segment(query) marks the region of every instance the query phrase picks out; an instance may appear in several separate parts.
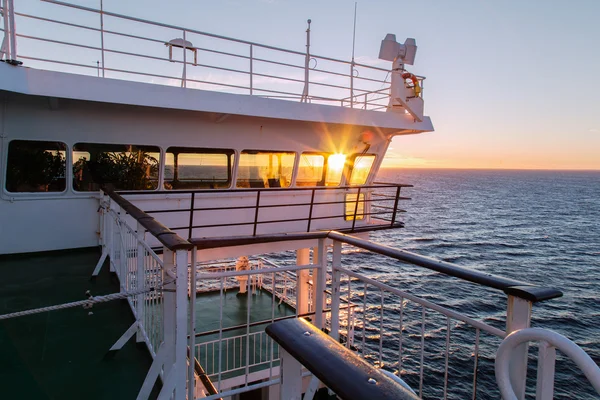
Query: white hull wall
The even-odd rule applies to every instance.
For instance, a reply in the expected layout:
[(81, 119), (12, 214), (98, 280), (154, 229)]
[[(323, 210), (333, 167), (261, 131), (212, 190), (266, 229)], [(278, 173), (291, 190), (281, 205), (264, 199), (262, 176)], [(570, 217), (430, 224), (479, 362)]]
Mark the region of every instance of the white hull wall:
[[(72, 177), (70, 150), (67, 154), (67, 190), (63, 193), (7, 193), (4, 182), (7, 147), (10, 140), (17, 139), (62, 141), (70, 148), (77, 142), (134, 144), (160, 146), (163, 152), (170, 146), (183, 146), (234, 149), (237, 154), (244, 149), (267, 150), (340, 152), (348, 154), (362, 152), (365, 146), (361, 139), (365, 128), (346, 125), (330, 125), (307, 122), (236, 116), (226, 116), (207, 113), (106, 104), (20, 95), (4, 92), (2, 115), (0, 179), (0, 254), (40, 251), (92, 246), (98, 245), (98, 201), (92, 198), (96, 193), (78, 193), (69, 188)], [(229, 212), (225, 221), (222, 214), (197, 212), (194, 216), (195, 224), (221, 223), (254, 217), (254, 209)], [(261, 213), (260, 220), (307, 217), (309, 207), (274, 208), (272, 213)], [(369, 152), (378, 154), (376, 165), (380, 163), (389, 142), (385, 134), (373, 128), (374, 135)], [(236, 229), (212, 229), (210, 234), (201, 229), (194, 231), (192, 236), (211, 236), (252, 234), (252, 225)], [(256, 233), (306, 230), (306, 221), (299, 224), (282, 224), (262, 225)], [(306, 192), (296, 199), (265, 195), (263, 204), (274, 203), (287, 204), (297, 201), (310, 200)], [(227, 193), (228, 202), (254, 204), (255, 194), (240, 194), (236, 198)], [(165, 208), (164, 200), (154, 201), (145, 196), (143, 204), (135, 201), (142, 209)], [(314, 221), (311, 229), (341, 227), (328, 220)], [(215, 205), (215, 194), (198, 200), (196, 206)], [(185, 225), (189, 223), (189, 213), (183, 213), (176, 217)], [(180, 203), (180, 207), (189, 207), (189, 194), (182, 200), (172, 200)], [(179, 221), (166, 221), (159, 215), (154, 216), (169, 227)], [(323, 207), (314, 211), (314, 216), (332, 212)], [(339, 214), (343, 214), (343, 204), (338, 204)], [(343, 200), (343, 194), (337, 194), (337, 200)], [(182, 198), (174, 192), (169, 197)], [(188, 232), (179, 232), (186, 238)], [(344, 226), (349, 223), (340, 219)]]

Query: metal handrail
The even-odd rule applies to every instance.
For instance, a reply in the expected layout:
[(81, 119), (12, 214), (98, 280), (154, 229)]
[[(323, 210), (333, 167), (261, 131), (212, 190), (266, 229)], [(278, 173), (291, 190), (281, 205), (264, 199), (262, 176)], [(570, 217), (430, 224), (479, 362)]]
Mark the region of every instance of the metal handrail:
[[(263, 49), (295, 56), (306, 56), (306, 53), (210, 33), (175, 25), (162, 23), (56, 0), (40, 0), (50, 4), (98, 14), (103, 18), (110, 17), (183, 32), (184, 39), (187, 33), (249, 46), (250, 54), (239, 54), (206, 47), (194, 47), (194, 51), (223, 55), (250, 61), (249, 69), (228, 68), (208, 63), (198, 64), (187, 60), (184, 53), (184, 61), (106, 47), (104, 43), (104, 35), (112, 35), (155, 43), (165, 43), (164, 40), (105, 29), (102, 21), (99, 28), (22, 12), (14, 12), (18, 17), (31, 19), (94, 32), (99, 32), (102, 36), (101, 46), (81, 44), (17, 33), (16, 37), (32, 40), (38, 40), (63, 46), (69, 46), (101, 52), (103, 61), (105, 53), (110, 53), (176, 63), (184, 66), (184, 76), (171, 76), (167, 74), (120, 69), (103, 64), (89, 65), (84, 63), (62, 60), (28, 54), (18, 55), (22, 59), (98, 70), (98, 74), (108, 71), (120, 74), (128, 74), (179, 81), (186, 87), (186, 82), (208, 85), (213, 85), (227, 89), (249, 90), (251, 95), (263, 96), (267, 94), (288, 95), (291, 99), (302, 100), (303, 93), (272, 89), (272, 82), (257, 88), (252, 77), (280, 80), (335, 90), (350, 90), (350, 97), (324, 96), (318, 93), (306, 96), (308, 101), (339, 103), (342, 106), (357, 107), (372, 110), (381, 110), (387, 107), (379, 102), (386, 100), (390, 95), (367, 100), (367, 95), (384, 92), (389, 89), (373, 90), (372, 84), (385, 84), (386, 80), (367, 75), (360, 76), (322, 68), (303, 66), (280, 60), (270, 60), (264, 57), (254, 57), (252, 49)], [(249, 76), (249, 86), (245, 84), (240, 85), (189, 78), (185, 72), (186, 66), (195, 66), (214, 69)], [(307, 73), (304, 79), (282, 75), (256, 71), (252, 66), (257, 63), (262, 63), (300, 70), (310, 69), (314, 72), (331, 76), (351, 79), (349, 84), (328, 81), (310, 80)], [(384, 72), (389, 75), (389, 70), (375, 66), (318, 55), (310, 54), (311, 58), (354, 68), (361, 68), (378, 73)], [(371, 87), (357, 87), (355, 82), (371, 83)], [(354, 101), (364, 95), (365, 101)]]
[(193, 248), (192, 244), (178, 235), (174, 232), (160, 223), (114, 191), (108, 188), (102, 188), (101, 191), (107, 195), (125, 211), (145, 228), (158, 240), (166, 247), (173, 251)]
[(514, 351), (522, 344), (534, 341), (540, 342), (540, 354), (538, 358), (538, 370), (536, 399), (545, 400), (553, 400), (553, 385), (554, 377), (555, 349), (558, 349), (570, 358), (580, 369), (585, 375), (598, 394), (600, 394), (600, 368), (585, 351), (575, 343), (562, 335), (549, 330), (537, 328), (528, 328), (513, 332), (503, 340), (497, 351), (495, 363), (495, 374), (497, 383), (504, 400), (518, 400), (510, 381), (510, 362)]
[[(176, 226), (169, 226), (172, 231), (188, 230), (188, 239), (192, 237), (193, 230), (219, 227), (242, 226), (253, 226), (252, 236), (256, 236), (258, 225), (307, 221), (306, 231), (310, 232), (313, 221), (329, 219), (351, 218), (352, 222), (349, 232), (355, 232), (357, 217), (365, 218), (375, 216), (378, 221), (384, 221), (389, 222), (384, 224), (372, 224), (368, 227), (381, 229), (385, 227), (393, 228), (404, 226), (396, 221), (397, 214), (405, 211), (398, 208), (398, 200), (407, 200), (411, 198), (400, 196), (401, 188), (413, 186), (404, 184), (377, 184), (373, 185), (326, 187), (261, 188), (247, 189), (220, 189), (140, 192), (124, 191), (118, 193), (125, 195), (175, 194), (190, 195), (190, 207), (186, 208), (146, 210), (146, 214), (189, 213), (188, 225)], [(198, 194), (223, 194), (252, 193), (256, 195), (256, 201), (252, 204), (233, 206), (211, 207), (195, 207)], [(206, 224), (194, 224), (194, 214), (198, 211), (212, 211), (243, 210), (255, 210), (253, 219), (244, 221)], [(298, 192), (312, 193), (310, 202), (303, 202), (287, 204), (261, 204), (261, 194), (266, 193), (281, 193)], [(294, 218), (259, 220), (259, 213), (260, 209), (279, 208), (283, 207), (309, 207), (308, 215)], [(350, 215), (345, 212), (318, 216), (314, 216), (314, 209), (320, 205), (353, 204), (354, 211)], [(315, 201), (315, 192), (324, 190), (335, 191), (343, 193), (356, 192), (356, 198), (350, 201), (347, 197), (342, 200), (326, 201)], [(375, 189), (394, 189), (395, 194), (376, 199), (369, 199), (365, 196), (361, 197), (361, 193), (371, 192)], [(386, 201), (394, 202), (391, 211), (372, 211), (370, 207)], [(362, 212), (358, 212), (360, 203), (364, 204)], [(391, 214), (391, 218), (382, 217)]]
[(287, 241), (329, 239), (350, 245), (404, 262), (487, 287), (503, 291), (505, 294), (521, 298), (533, 303), (561, 297), (563, 292), (554, 288), (538, 286), (534, 284), (478, 271), (451, 263), (437, 260), (411, 252), (379, 244), (353, 236), (335, 231), (319, 231), (314, 232), (252, 236), (245, 236), (214, 238), (193, 238), (189, 241), (199, 249), (268, 243)]

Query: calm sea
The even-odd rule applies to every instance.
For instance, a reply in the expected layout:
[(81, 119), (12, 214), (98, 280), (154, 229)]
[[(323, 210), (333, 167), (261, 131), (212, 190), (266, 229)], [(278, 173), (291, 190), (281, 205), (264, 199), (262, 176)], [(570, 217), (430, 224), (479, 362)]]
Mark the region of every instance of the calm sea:
[[(404, 192), (413, 199), (403, 202), (405, 229), (373, 233), (371, 237), (375, 241), (485, 272), (557, 288), (563, 291), (565, 297), (534, 305), (532, 326), (554, 330), (572, 339), (587, 351), (596, 362), (600, 363), (600, 208), (600, 172), (545, 171), (435, 170), (409, 170), (385, 169), (380, 172), (379, 181), (414, 184)], [(505, 297), (501, 292), (458, 281), (422, 269), (400, 264), (372, 254), (359, 252), (353, 257), (345, 257), (347, 264), (393, 286), (455, 309), (504, 330)], [(449, 386), (456, 399), (469, 398), (473, 387), (473, 370), (474, 334), (459, 324), (452, 330), (450, 358)], [(426, 321), (425, 359), (428, 366), (425, 372), (425, 398), (439, 398), (442, 394), (446, 321), (432, 314)], [(582, 375), (569, 360), (558, 359), (555, 399), (582, 399), (598, 397)], [(478, 369), (477, 398), (498, 398), (493, 373), (493, 354), (499, 342), (482, 334)], [(410, 333), (415, 326), (406, 326), (407, 339), (402, 369), (404, 378), (414, 387), (418, 387), (418, 370), (411, 369), (419, 354), (420, 338), (418, 331)], [(384, 344), (388, 367), (397, 369), (398, 349), (392, 340)], [(419, 338), (414, 349), (410, 348), (410, 337)], [(386, 316), (386, 325), (398, 324)], [(531, 367), (529, 377), (534, 379), (535, 371)], [(377, 302), (376, 297), (369, 297), (369, 302)], [(357, 340), (361, 341), (361, 333), (357, 331)], [(538, 353), (536, 347), (530, 353)]]

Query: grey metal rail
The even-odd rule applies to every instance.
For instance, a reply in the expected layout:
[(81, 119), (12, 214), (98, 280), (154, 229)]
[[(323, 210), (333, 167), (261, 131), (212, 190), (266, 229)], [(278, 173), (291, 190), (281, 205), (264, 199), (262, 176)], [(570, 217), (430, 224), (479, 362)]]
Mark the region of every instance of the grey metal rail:
[(485, 273), (403, 250), (379, 244), (335, 231), (322, 231), (320, 232), (298, 233), (235, 237), (217, 238), (193, 238), (189, 241), (201, 249), (273, 242), (328, 238), (401, 261), (416, 265), (454, 277), (494, 289), (502, 290), (505, 294), (518, 297), (534, 303), (563, 296), (561, 291), (550, 287), (542, 287), (526, 282)]
[[(348, 400), (377, 399), (382, 400), (415, 400), (420, 398), (401, 385), (375, 368), (311, 324), (302, 319), (289, 319), (272, 323), (266, 329), (267, 334), (287, 352), (305, 367), (325, 385), (336, 393), (341, 399)], [(283, 379), (287, 378), (283, 370)]]
[(145, 228), (165, 246), (173, 251), (185, 249), (192, 249), (193, 245), (140, 209), (111, 189), (105, 187), (101, 189), (105, 193), (114, 201), (128, 214), (141, 224)]

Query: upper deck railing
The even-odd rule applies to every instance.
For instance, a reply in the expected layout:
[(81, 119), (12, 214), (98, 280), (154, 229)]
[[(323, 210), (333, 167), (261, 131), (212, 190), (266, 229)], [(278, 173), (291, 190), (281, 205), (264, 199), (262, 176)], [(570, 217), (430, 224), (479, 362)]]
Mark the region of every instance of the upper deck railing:
[[(249, 95), (340, 106), (370, 110), (386, 110), (389, 99), (389, 70), (372, 65), (311, 54), (309, 50), (301, 52), (213, 34), (178, 26), (155, 22), (98, 9), (54, 0), (31, 1), (19, 4), (14, 13), (17, 29), (11, 29), (10, 18), (6, 18), (3, 31), (15, 40), (13, 59), (22, 61), (28, 66), (41, 69), (65, 71), (79, 74)], [(58, 12), (62, 13), (58, 19), (54, 17)], [(419, 77), (422, 88), (424, 77)]]

